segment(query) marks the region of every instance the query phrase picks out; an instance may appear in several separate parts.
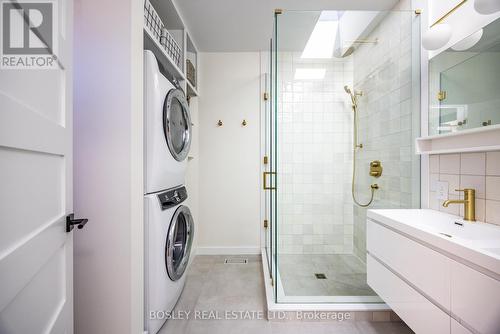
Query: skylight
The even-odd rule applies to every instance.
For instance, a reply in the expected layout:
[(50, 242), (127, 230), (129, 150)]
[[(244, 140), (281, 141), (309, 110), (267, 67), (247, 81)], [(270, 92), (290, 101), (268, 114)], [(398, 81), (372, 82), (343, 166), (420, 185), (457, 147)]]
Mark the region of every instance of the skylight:
[(300, 58), (332, 58), (334, 49), (336, 34), (337, 36), (338, 22), (338, 15), (336, 11), (322, 11), (320, 16), (309, 38), (305, 48)]

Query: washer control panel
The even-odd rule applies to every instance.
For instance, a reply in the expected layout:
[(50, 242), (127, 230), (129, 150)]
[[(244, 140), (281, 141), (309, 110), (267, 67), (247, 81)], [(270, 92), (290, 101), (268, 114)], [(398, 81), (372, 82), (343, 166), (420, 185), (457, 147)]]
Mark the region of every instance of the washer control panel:
[(159, 194), (158, 197), (162, 210), (165, 210), (175, 206), (183, 202), (187, 199), (187, 192), (186, 188), (184, 186), (176, 188), (170, 189), (166, 191)]

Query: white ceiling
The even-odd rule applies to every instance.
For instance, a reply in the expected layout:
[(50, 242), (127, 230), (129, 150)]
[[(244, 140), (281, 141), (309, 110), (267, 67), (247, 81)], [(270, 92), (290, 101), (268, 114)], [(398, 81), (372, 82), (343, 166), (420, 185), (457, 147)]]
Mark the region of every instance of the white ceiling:
[[(274, 8), (280, 8), (286, 10), (344, 10), (353, 9), (376, 10), (386, 10), (392, 8), (399, 0), (174, 0), (199, 50), (203, 52), (237, 52), (269, 50), (269, 40), (272, 34)], [(297, 22), (300, 27), (303, 23)], [(311, 23), (304, 23), (309, 26)]]

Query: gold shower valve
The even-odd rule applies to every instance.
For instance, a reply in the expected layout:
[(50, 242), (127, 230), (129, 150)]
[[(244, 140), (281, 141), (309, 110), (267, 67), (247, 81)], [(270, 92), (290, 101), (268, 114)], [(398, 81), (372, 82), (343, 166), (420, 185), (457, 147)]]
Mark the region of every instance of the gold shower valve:
[(370, 173), (369, 171), (370, 176), (376, 177), (377, 178), (381, 176), (382, 174), (383, 169), (380, 161), (379, 160), (375, 160), (371, 162), (370, 163)]

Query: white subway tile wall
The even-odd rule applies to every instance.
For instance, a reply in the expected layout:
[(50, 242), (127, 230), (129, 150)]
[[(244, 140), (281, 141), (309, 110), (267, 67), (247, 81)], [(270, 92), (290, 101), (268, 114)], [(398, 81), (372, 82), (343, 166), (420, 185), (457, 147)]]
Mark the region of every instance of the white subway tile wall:
[[(369, 201), (371, 183), (378, 183), (380, 187), (370, 208), (414, 208), (420, 205), (419, 157), (414, 154), (413, 139), (419, 134), (418, 107), (412, 102), (412, 22), (414, 15), (410, 12), (390, 12), (379, 26), (366, 38), (375, 43), (357, 44), (353, 55), (343, 58), (319, 59), (302, 59), (301, 53), (281, 52), (278, 56), (278, 149), (278, 239), (280, 252), (290, 254), (332, 254), (353, 253), (363, 260), (366, 258), (366, 209), (353, 204), (351, 195), (353, 128), (353, 115), (350, 98), (343, 89), (346, 84), (352, 89), (363, 91), (363, 95), (359, 99), (359, 139), (363, 146), (357, 157), (356, 193), (360, 202)], [(295, 80), (294, 75), (297, 68), (326, 69), (325, 78), (317, 80)], [(369, 163), (373, 160), (381, 160), (383, 167), (383, 176), (378, 179), (369, 176)]]
[[(380, 186), (375, 195), (375, 202), (368, 208), (414, 208), (420, 205), (419, 157), (414, 154), (413, 141), (419, 133), (418, 110), (412, 100), (413, 83), (418, 87), (419, 82), (413, 82), (412, 74), (412, 42), (411, 27), (413, 14), (401, 12), (390, 12), (384, 20), (366, 39), (375, 43), (359, 45), (354, 53), (354, 89), (363, 91), (363, 95), (359, 100), (359, 139), (364, 148), (359, 150), (357, 162), (356, 193), (360, 202), (367, 202), (370, 197), (370, 185), (375, 182)], [(366, 208), (354, 206), (354, 250), (356, 255), (362, 259), (366, 259)], [(369, 176), (369, 163), (373, 160), (380, 160), (383, 167), (383, 176), (377, 179)]]
[(430, 155), (429, 202), (429, 208), (457, 215), (463, 215), (463, 205), (450, 205), (447, 209), (442, 206), (443, 200), (438, 200), (436, 196), (436, 184), (437, 180), (449, 182), (449, 198), (454, 199), (463, 198), (463, 194), (455, 191), (457, 189), (472, 188), (476, 190), (476, 220), (489, 223), (500, 225), (500, 151), (488, 152), (451, 154)]
[[(302, 59), (301, 53), (283, 52), (279, 54), (278, 74), (280, 96), (278, 98), (278, 155), (278, 215), (279, 250), (281, 254), (333, 254), (352, 253), (353, 245), (352, 210), (352, 202), (348, 193), (350, 181), (352, 134), (352, 112), (343, 85), (352, 85), (352, 57), (341, 59)], [(294, 76), (297, 69), (326, 69), (324, 79), (308, 80), (296, 80)]]

